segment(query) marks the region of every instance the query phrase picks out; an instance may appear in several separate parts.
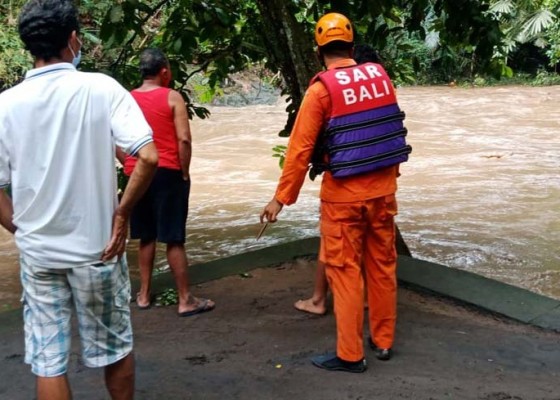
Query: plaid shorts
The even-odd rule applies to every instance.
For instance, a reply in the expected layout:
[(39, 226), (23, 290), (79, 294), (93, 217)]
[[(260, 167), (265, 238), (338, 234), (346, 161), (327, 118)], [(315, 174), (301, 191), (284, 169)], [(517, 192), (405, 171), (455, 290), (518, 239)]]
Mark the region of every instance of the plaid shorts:
[(102, 367), (115, 363), (129, 354), (133, 345), (129, 303), (130, 299), (130, 283), (125, 256), (115, 263), (78, 267), (66, 269), (54, 269), (35, 267), (26, 263), (24, 257), (20, 257), (25, 338), (25, 362), (31, 365), (33, 374), (43, 377), (52, 377), (66, 374), (70, 355), (71, 327), (70, 321), (73, 307), (75, 307), (81, 342), (82, 362), (89, 367)]

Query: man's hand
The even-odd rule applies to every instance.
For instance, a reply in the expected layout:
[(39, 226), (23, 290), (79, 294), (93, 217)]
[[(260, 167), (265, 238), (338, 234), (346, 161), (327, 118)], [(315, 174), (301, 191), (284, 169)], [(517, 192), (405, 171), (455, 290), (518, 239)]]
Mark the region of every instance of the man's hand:
[(0, 225), (2, 226), (11, 233), (14, 234), (17, 228), (12, 222), (13, 218), (14, 211), (13, 210), (13, 206), (11, 198), (7, 195), (4, 189), (0, 189)]
[(281, 211), (284, 205), (275, 199), (277, 198), (273, 198), (263, 210), (260, 215), (260, 222), (263, 223), (265, 218), (269, 222), (273, 223), (277, 221), (277, 216)]
[(112, 235), (110, 240), (105, 249), (101, 258), (103, 262), (110, 260), (116, 256), (120, 258), (123, 254), (125, 250), (127, 237), (128, 217), (123, 214), (122, 211), (117, 208), (113, 216), (113, 220)]

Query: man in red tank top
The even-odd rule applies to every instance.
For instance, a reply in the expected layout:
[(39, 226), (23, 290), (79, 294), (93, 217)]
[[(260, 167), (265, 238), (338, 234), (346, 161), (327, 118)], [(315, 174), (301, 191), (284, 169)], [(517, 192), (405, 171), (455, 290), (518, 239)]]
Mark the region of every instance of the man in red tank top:
[[(194, 297), (190, 292), (187, 270), (188, 264), (185, 250), (186, 224), (190, 186), (191, 136), (186, 105), (181, 95), (168, 87), (172, 79), (169, 63), (162, 51), (158, 49), (147, 49), (140, 55), (140, 70), (143, 81), (142, 86), (130, 92), (139, 105), (147, 121), (153, 130), (153, 139), (159, 154), (158, 169), (149, 189), (136, 206), (131, 217), (131, 238), (140, 239), (139, 250), (139, 263), (141, 286), (136, 298), (137, 306), (141, 309), (150, 308), (151, 282), (157, 241), (166, 244), (166, 255), (176, 283), (179, 297), (178, 312), (179, 316), (189, 316), (211, 310), (216, 306), (212, 300)], [(119, 159), (124, 166), (125, 174), (129, 175), (133, 170), (137, 159), (118, 153)]]

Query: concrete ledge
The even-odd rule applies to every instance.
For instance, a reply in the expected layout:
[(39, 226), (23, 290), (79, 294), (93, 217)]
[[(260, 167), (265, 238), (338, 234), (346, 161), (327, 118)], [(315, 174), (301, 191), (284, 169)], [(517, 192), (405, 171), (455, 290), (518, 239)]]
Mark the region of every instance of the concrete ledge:
[(425, 289), (429, 291), (474, 305), (482, 309), (505, 316), (518, 321), (551, 330), (560, 331), (560, 301), (514, 286), (500, 282), (472, 273), (404, 256), (399, 256), (398, 271), (398, 279), (405, 283)]
[[(320, 242), (318, 237), (313, 237), (261, 249), (228, 257), (200, 264), (196, 264), (189, 267), (189, 276), (191, 284), (197, 284), (229, 276), (241, 274), (257, 268), (263, 267), (276, 266), (286, 262), (292, 261), (296, 258), (308, 256), (316, 258)], [(155, 292), (160, 292), (169, 287), (175, 287), (174, 281), (171, 275), (166, 273), (154, 277), (152, 284)], [(137, 288), (137, 282), (133, 282), (133, 288)]]

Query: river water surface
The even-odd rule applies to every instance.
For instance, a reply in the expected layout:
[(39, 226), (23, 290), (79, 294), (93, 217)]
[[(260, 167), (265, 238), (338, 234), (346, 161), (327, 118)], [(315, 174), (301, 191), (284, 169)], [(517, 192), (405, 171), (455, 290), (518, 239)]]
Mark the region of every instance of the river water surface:
[[(471, 271), (560, 299), (560, 257), (557, 251), (560, 241), (560, 86), (538, 88), (512, 87), (466, 89), (446, 87), (415, 87), (399, 89), (400, 102), (407, 115), (408, 139), (413, 148), (410, 161), (402, 166), (398, 193), (400, 212), (397, 220), (406, 241), (416, 257)], [(259, 229), (258, 214), (273, 195), (280, 170), (270, 148), (288, 141), (277, 136), (286, 119), (284, 102), (280, 101), (276, 106), (214, 107), (210, 119), (192, 121), (194, 151), (187, 245), (191, 263), (197, 263), (297, 239), (317, 235), (319, 181), (306, 181), (297, 203), (284, 209), (277, 224), (271, 226), (257, 243), (255, 236)], [(19, 291), (17, 253), (10, 235), (0, 231), (0, 308), (17, 306)], [(131, 242), (128, 250), (132, 274), (136, 273), (136, 243)], [(158, 251), (157, 266), (166, 267), (163, 251)]]

